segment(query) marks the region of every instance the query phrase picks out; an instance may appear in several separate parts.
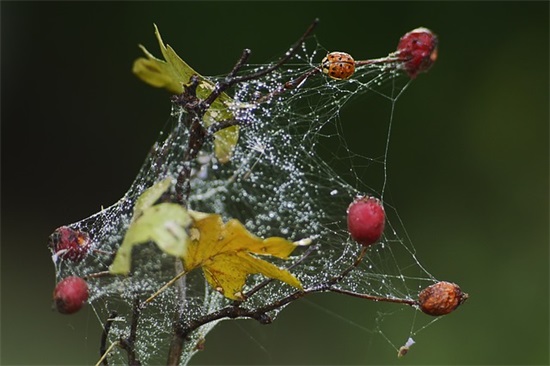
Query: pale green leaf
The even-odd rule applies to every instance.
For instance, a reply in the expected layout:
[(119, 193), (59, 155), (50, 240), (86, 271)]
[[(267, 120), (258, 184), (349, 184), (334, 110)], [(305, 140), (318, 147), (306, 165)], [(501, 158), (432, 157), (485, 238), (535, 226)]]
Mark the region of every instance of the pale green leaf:
[(138, 217), (142, 211), (152, 206), (168, 189), (172, 183), (173, 179), (172, 177), (168, 177), (156, 183), (151, 187), (143, 192), (137, 200), (134, 206), (134, 218)]
[(193, 221), (186, 208), (181, 205), (173, 203), (166, 203), (154, 204), (170, 186), (173, 178), (167, 178), (158, 182), (142, 194), (136, 201), (134, 208), (134, 215), (121, 245), (110, 268), (110, 272), (114, 274), (128, 274), (131, 269), (131, 257), (133, 248), (137, 245), (153, 242), (164, 252), (176, 257), (184, 256), (189, 241), (188, 230)]
[[(176, 52), (168, 45), (164, 43), (156, 25), (154, 25), (155, 29), (155, 34), (165, 61), (154, 57), (144, 46), (140, 45), (147, 58), (140, 58), (135, 61), (133, 67), (133, 72), (141, 79), (147, 83), (155, 87), (164, 88), (175, 94), (181, 94), (184, 90), (183, 86), (190, 84), (190, 78), (194, 75), (198, 76), (199, 82), (197, 89), (197, 97), (201, 99), (207, 98), (216, 86), (197, 72), (178, 56)], [(214, 134), (215, 155), (220, 162), (224, 163), (230, 160), (234, 148), (237, 142), (239, 134), (239, 130), (238, 126), (232, 126), (224, 129)], [(232, 119), (234, 114), (229, 110), (234, 100), (225, 93), (222, 93), (212, 104), (205, 114), (203, 122), (207, 127), (216, 122)]]

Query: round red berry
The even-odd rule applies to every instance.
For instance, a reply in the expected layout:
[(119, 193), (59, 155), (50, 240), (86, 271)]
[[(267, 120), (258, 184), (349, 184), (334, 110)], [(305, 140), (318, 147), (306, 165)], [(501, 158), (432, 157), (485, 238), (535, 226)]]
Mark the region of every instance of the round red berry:
[(81, 309), (83, 305), (88, 299), (88, 285), (82, 278), (73, 276), (74, 277), (68, 277), (59, 282), (55, 288), (53, 295), (55, 306), (58, 311), (63, 314), (71, 314), (76, 312)]
[(414, 79), (419, 73), (428, 71), (437, 59), (438, 39), (436, 35), (432, 33), (429, 29), (421, 27), (405, 34), (400, 40), (397, 49), (397, 54), (403, 66), (409, 77)]
[(432, 285), (422, 290), (419, 295), (418, 302), (420, 309), (426, 314), (434, 316), (439, 316), (448, 314), (452, 312), (460, 305), (468, 299), (468, 294), (462, 292), (459, 286), (453, 283), (443, 281)]
[(65, 260), (69, 260), (77, 262), (82, 260), (88, 252), (90, 247), (90, 240), (87, 233), (64, 226), (57, 228), (50, 236), (49, 241), (49, 246), (55, 255)]
[(383, 232), (385, 223), (385, 211), (379, 199), (366, 196), (368, 197), (358, 197), (349, 205), (347, 212), (348, 230), (354, 240), (365, 246), (369, 246), (377, 242), (380, 238)]

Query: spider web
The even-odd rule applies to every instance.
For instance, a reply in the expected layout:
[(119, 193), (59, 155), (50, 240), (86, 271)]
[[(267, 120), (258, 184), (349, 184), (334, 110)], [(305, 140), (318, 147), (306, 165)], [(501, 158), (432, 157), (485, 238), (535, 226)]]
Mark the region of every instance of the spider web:
[[(339, 274), (353, 262), (361, 247), (350, 238), (346, 223), (346, 208), (357, 195), (371, 194), (383, 198), (386, 181), (380, 187), (369, 187), (369, 174), (385, 174), (387, 151), (381, 151), (378, 158), (367, 158), (349, 149), (344, 138), (345, 121), (340, 121), (340, 111), (352, 98), (365, 98), (371, 102), (385, 100), (391, 108), (389, 123), (393, 121), (393, 108), (410, 81), (396, 65), (371, 65), (359, 67), (350, 80), (332, 80), (321, 74), (313, 75), (296, 88), (277, 94), (281, 85), (302, 75), (318, 65), (327, 52), (314, 37), (310, 37), (290, 63), (264, 77), (237, 85), (234, 90), (233, 114), (247, 125), (240, 129), (240, 138), (230, 162), (222, 164), (216, 160), (211, 148), (205, 147), (193, 164), (189, 205), (192, 210), (221, 214), (225, 220), (236, 218), (258, 237), (281, 236), (295, 241), (310, 238), (313, 247), (304, 261), (296, 263), (308, 248), (299, 248), (291, 261), (273, 261), (284, 268), (296, 264), (291, 271), (308, 289)], [(58, 280), (70, 275), (85, 276), (107, 270), (131, 220), (135, 201), (143, 191), (167, 176), (176, 177), (181, 169), (189, 135), (184, 125), (185, 111), (174, 104), (166, 131), (162, 132), (129, 190), (118, 203), (68, 227), (89, 233), (93, 251), (80, 263), (56, 260), (56, 273)], [(421, 265), (396, 213), (385, 203), (388, 219), (382, 241), (371, 248), (360, 266), (338, 284), (339, 288), (360, 293), (390, 298), (415, 299), (419, 290), (436, 281)], [(132, 307), (135, 298), (145, 299), (173, 277), (176, 271), (174, 258), (158, 250), (154, 244), (146, 244), (134, 249), (132, 275), (128, 277), (102, 277), (89, 279), (91, 305), (101, 325), (116, 311), (117, 315), (111, 325), (108, 344), (129, 336), (132, 319)], [(197, 270), (186, 276), (184, 292), (172, 285), (140, 313), (135, 347), (136, 355), (142, 364), (155, 364), (165, 361), (172, 331), (173, 314), (182, 306), (185, 320), (192, 320), (227, 306), (231, 303), (207, 284), (201, 271)], [(282, 283), (273, 281), (244, 302), (243, 306), (251, 309), (273, 302), (291, 293), (293, 289)], [(200, 346), (201, 341), (218, 321), (199, 327), (185, 343), (181, 364), (187, 363)], [(110, 363), (127, 363), (126, 352), (115, 346), (109, 356)], [(241, 72), (245, 74), (265, 68), (270, 65), (247, 65)], [(246, 284), (248, 290), (265, 279), (253, 275)], [(256, 101), (272, 94), (264, 104)], [(274, 319), (280, 309), (269, 314)], [(335, 165), (345, 173), (336, 173)], [(224, 77), (211, 77), (214, 82)]]

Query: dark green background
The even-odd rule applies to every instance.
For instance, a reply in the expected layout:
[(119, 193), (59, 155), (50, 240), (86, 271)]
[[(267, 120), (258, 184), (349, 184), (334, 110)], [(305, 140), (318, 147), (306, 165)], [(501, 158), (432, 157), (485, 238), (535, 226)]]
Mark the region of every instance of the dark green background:
[[(227, 73), (244, 46), (253, 49), (252, 62), (269, 62), (286, 50), (315, 16), (322, 20), (316, 34), (324, 48), (346, 51), (358, 57), (379, 57), (394, 49), (401, 34), (421, 25), (433, 29), (440, 37), (439, 59), (429, 74), (419, 76), (397, 104), (389, 158), (389, 194), (425, 266), (437, 277), (458, 282), (472, 298), (458, 311), (420, 333), (407, 357), (398, 361), (387, 341), (360, 328), (374, 329), (375, 312), (393, 308), (338, 296), (323, 295), (292, 304), (273, 325), (265, 327), (249, 321), (225, 322), (208, 336), (205, 350), (192, 363), (215, 364), (268, 363), (295, 364), (549, 364), (548, 195), (548, 65), (548, 2), (406, 2), (295, 2), (114, 3), (1, 3), (2, 131), (1, 364), (91, 364), (96, 362), (100, 327), (90, 307), (73, 316), (63, 316), (49, 310), (55, 274), (45, 242), (52, 229), (85, 217), (123, 196), (169, 114), (168, 93), (148, 87), (130, 73), (132, 61), (142, 53), (135, 45), (141, 42), (158, 55), (151, 23), (157, 22), (164, 37), (193, 67), (206, 76)], [(353, 150), (366, 155), (364, 143), (383, 145), (389, 112), (371, 98), (356, 98), (341, 115)], [(393, 325), (389, 325), (407, 331), (411, 321)]]

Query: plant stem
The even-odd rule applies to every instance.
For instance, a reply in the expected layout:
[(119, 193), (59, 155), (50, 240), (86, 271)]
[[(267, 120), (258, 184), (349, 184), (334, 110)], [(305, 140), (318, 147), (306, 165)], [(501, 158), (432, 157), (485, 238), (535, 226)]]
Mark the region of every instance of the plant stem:
[[(112, 349), (112, 344), (107, 350), (106, 345), (108, 340), (108, 336), (112, 323), (117, 316), (118, 315), (116, 311), (110, 312), (110, 314), (104, 325), (104, 326), (101, 338), (100, 349), (100, 354), (101, 358), (98, 362), (99, 365), (102, 361), (104, 366), (108, 366), (108, 362), (106, 358), (108, 352)], [(114, 342), (117, 343), (119, 342)]]
[(371, 295), (358, 293), (346, 290), (330, 287), (328, 291), (350, 296), (377, 302), (386, 302), (404, 304), (412, 306), (418, 305), (418, 302), (416, 300), (408, 299), (392, 298), (380, 296)]
[(135, 342), (137, 335), (137, 331), (138, 323), (141, 311), (141, 306), (139, 296), (136, 295), (134, 299), (132, 317), (130, 329), (130, 335), (126, 338), (120, 340), (120, 344), (123, 349), (125, 349), (128, 355), (128, 365), (134, 366), (141, 365), (140, 361), (137, 359), (135, 351)]

